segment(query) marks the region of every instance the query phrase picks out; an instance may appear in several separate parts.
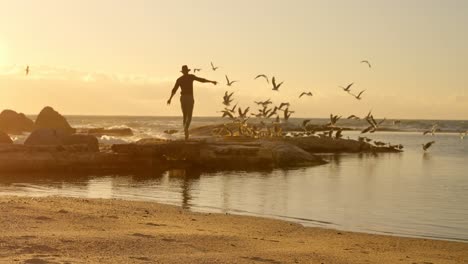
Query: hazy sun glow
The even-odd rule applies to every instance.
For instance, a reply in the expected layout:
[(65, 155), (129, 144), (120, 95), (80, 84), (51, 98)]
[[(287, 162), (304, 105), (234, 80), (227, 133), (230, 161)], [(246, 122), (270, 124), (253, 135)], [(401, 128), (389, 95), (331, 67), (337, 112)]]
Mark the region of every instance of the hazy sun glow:
[[(237, 1), (202, 0), (198, 1), (126, 0), (119, 1), (107, 0), (96, 1), (26, 0), (11, 1), (0, 0), (0, 67), (0, 106), (28, 113), (36, 113), (45, 105), (51, 105), (66, 114), (165, 115), (181, 115), (177, 106), (167, 107), (165, 103), (182, 64), (204, 69), (196, 75), (220, 81), (218, 86), (195, 85), (196, 102), (195, 116), (215, 116), (221, 106), (220, 101), (226, 88), (224, 74), (241, 81), (232, 87), (236, 98), (243, 106), (250, 106), (254, 100), (271, 98), (277, 102), (289, 101), (299, 117), (326, 117), (331, 113), (364, 115), (372, 108), (376, 115), (391, 118), (468, 119), (468, 90), (468, 26), (468, 1), (451, 0), (377, 1), (302, 0), (286, 1), (279, 0)], [(252, 78), (261, 72), (285, 82), (279, 93), (272, 93), (271, 88)], [(361, 102), (349, 97), (337, 87), (355, 81), (355, 90), (366, 90)], [(312, 91), (315, 96), (299, 100), (298, 95), (303, 91)], [(210, 70), (210, 60), (221, 67), (216, 73)], [(373, 64), (372, 70), (358, 62), (365, 59)], [(24, 77), (25, 65), (31, 66), (30, 76)]]

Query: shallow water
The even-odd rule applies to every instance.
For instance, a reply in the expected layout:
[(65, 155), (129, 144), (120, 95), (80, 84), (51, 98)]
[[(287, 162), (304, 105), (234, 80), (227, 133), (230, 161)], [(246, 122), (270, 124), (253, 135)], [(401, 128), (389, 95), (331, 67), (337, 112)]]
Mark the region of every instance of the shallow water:
[[(405, 145), (405, 153), (324, 155), (330, 164), (315, 167), (257, 172), (234, 171), (211, 173), (195, 171), (174, 171), (140, 175), (22, 175), (8, 174), (0, 175), (0, 195), (17, 195), (40, 196), (53, 195), (98, 198), (117, 198), (135, 200), (155, 201), (182, 206), (197, 211), (226, 212), (277, 218), (301, 223), (305, 225), (375, 233), (454, 240), (468, 242), (468, 138), (461, 140), (457, 134), (438, 134), (432, 137), (412, 132), (381, 132), (370, 136), (375, 139)], [(437, 143), (425, 154), (421, 148), (421, 144), (434, 139)], [(344, 136), (354, 138), (359, 135), (355, 132), (345, 132)]]

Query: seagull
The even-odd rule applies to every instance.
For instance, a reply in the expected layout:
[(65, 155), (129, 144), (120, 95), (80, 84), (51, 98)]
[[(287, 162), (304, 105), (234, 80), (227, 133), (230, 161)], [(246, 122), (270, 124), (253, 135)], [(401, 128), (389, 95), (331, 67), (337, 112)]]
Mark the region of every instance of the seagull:
[(361, 131), (361, 134), (364, 134), (368, 132), (372, 133), (375, 132), (376, 128), (375, 127), (371, 125), (371, 126), (368, 127)]
[(213, 63), (211, 61), (211, 67), (213, 71), (215, 71), (220, 67), (215, 67)]
[(237, 105), (238, 104), (234, 105), (232, 109), (227, 108), (223, 109), (226, 110), (232, 113), (234, 113), (237, 106)]
[(330, 114), (330, 123), (326, 125), (328, 126), (333, 127), (337, 124), (336, 123), (341, 119), (341, 116)]
[(25, 70), (25, 75), (28, 75), (30, 70), (30, 68), (28, 64)]
[(168, 130), (165, 130), (164, 133), (167, 134), (171, 135), (176, 133), (179, 131), (177, 130), (172, 129)]
[(347, 119), (351, 119), (360, 120), (360, 118), (354, 115), (349, 115), (351, 116), (347, 117)]
[(305, 119), (307, 120), (303, 120), (302, 124), (302, 128), (305, 130), (307, 130), (306, 127), (307, 129), (307, 124), (312, 120), (308, 119)]
[(336, 133), (335, 138), (338, 139), (342, 138), (342, 129), (340, 128)]
[(262, 105), (264, 107), (269, 106), (267, 105), (272, 104), (272, 102), (269, 98), (268, 100), (261, 102), (263, 101), (253, 101), (258, 105)]
[(467, 137), (468, 131), (464, 131), (466, 132), (460, 132), (460, 139), (463, 140), (466, 135)]
[(280, 87), (283, 83), (284, 82), (282, 82), (278, 84), (276, 84), (276, 80), (275, 77), (272, 77), (272, 82), (273, 86), (272, 90), (277, 91), (278, 91)]
[(338, 87), (342, 88), (345, 92), (350, 92), (350, 88), (352, 87), (354, 83), (353, 83), (349, 84), (349, 85), (345, 87), (341, 86)]
[(234, 93), (235, 92), (233, 92), (229, 94), (228, 93), (226, 90), (224, 97), (223, 95), (223, 104), (226, 106), (230, 106), (230, 103), (234, 100), (232, 99), (231, 98)]
[(295, 111), (289, 111), (289, 107), (287, 107), (284, 111), (284, 120), (287, 121), (288, 121), (290, 117), (294, 112)]
[(434, 145), (435, 141), (432, 141), (424, 144), (422, 144), (422, 146), (424, 151), (425, 151), (431, 147), (433, 143)]
[(434, 124), (431, 129), (432, 130), (425, 131), (424, 130), (423, 135), (430, 134), (433, 136), (434, 136), (438, 126), (437, 124)]
[(277, 114), (278, 107), (275, 106), (273, 110), (268, 114), (267, 118), (271, 118), (273, 116)]
[(267, 82), (269, 85), (269, 80), (267, 76), (264, 74), (260, 74), (258, 75), (254, 78), (255, 80), (259, 78), (264, 78)]
[(300, 98), (305, 95), (308, 96), (313, 96), (312, 92), (302, 92), (299, 97)]
[(281, 111), (284, 106), (289, 107), (290, 105), (290, 103), (288, 102), (284, 102), (286, 103), (281, 103), (279, 107), (278, 106), (279, 111), (280, 109)]
[(247, 107), (243, 112), (240, 106), (238, 109), (239, 117), (240, 118), (246, 118), (249, 111), (250, 107)]
[(363, 63), (367, 64), (369, 68), (373, 68), (372, 67), (369, 61), (368, 60), (364, 60), (360, 62)]
[(362, 90), (357, 96), (353, 94), (352, 94), (357, 100), (361, 100), (362, 99), (361, 96), (366, 90)]
[(194, 73), (199, 72), (203, 69), (200, 68), (194, 68)]
[(239, 81), (235, 80), (237, 81), (230, 81), (227, 75), (225, 75), (226, 80), (227, 82), (227, 86), (230, 86), (235, 83)]
[(223, 113), (222, 118), (227, 117), (229, 117), (231, 119), (235, 119), (234, 115), (228, 110), (222, 110), (224, 111), (220, 111)]

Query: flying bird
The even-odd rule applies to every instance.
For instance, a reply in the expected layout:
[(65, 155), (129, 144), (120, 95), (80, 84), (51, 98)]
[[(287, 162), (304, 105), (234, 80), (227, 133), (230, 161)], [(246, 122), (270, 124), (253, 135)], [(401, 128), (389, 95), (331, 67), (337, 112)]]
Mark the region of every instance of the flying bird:
[(211, 61), (211, 67), (213, 71), (215, 71), (220, 67), (215, 67), (213, 63)]
[(294, 112), (295, 111), (289, 111), (289, 107), (287, 107), (284, 111), (284, 120), (287, 121), (288, 121), (290, 117)]
[(288, 102), (284, 102), (283, 104), (282, 102), (278, 108), (279, 110), (283, 110), (282, 109), (284, 106), (289, 107), (290, 105), (290, 103)]
[(30, 71), (30, 68), (28, 64), (25, 70), (25, 75), (28, 75)]
[(426, 150), (429, 149), (435, 142), (436, 141), (433, 141), (423, 144), (422, 145), (424, 151), (428, 151)]
[(340, 128), (336, 133), (335, 138), (338, 139), (342, 138), (342, 129)]
[(341, 88), (346, 92), (350, 92), (350, 88), (352, 87), (354, 83), (351, 83), (345, 87), (341, 86), (339, 87)]
[(277, 91), (278, 91), (280, 87), (283, 83), (284, 82), (282, 82), (278, 84), (276, 84), (276, 80), (275, 77), (272, 77), (272, 82), (273, 86), (272, 90)]
[(346, 118), (349, 119), (360, 120), (360, 118), (355, 115), (351, 115), (348, 117)]
[(243, 112), (240, 106), (238, 109), (239, 117), (240, 118), (247, 118), (247, 115), (249, 111), (250, 107), (247, 107)]
[(361, 100), (362, 99), (361, 96), (366, 90), (362, 90), (357, 96), (353, 94), (352, 94), (357, 100)]
[(341, 116), (330, 114), (330, 123), (329, 123), (325, 126), (330, 127), (334, 127), (336, 124), (341, 118)]
[(423, 132), (423, 135), (432, 134), (430, 135), (434, 136), (438, 126), (437, 124), (434, 124), (430, 130), (426, 131)]
[(237, 106), (237, 104), (235, 104), (232, 109), (227, 108), (223, 109), (232, 113), (234, 113)]
[(225, 75), (226, 80), (227, 84), (227, 86), (230, 86), (235, 83), (239, 81), (235, 80), (236, 81), (230, 81), (227, 75)]
[(299, 97), (300, 98), (303, 96), (313, 96), (312, 92), (302, 92)]
[(258, 105), (262, 105), (264, 107), (269, 106), (267, 105), (272, 104), (272, 102), (269, 98), (268, 100), (261, 102), (263, 101), (253, 101)]
[(256, 76), (255, 79), (255, 80), (259, 78), (264, 78), (267, 82), (269, 85), (269, 78), (264, 74), (260, 74)]
[(194, 73), (199, 72), (203, 69), (200, 68), (194, 68)]
[(230, 98), (233, 96), (234, 92), (233, 92), (229, 94), (228, 93), (226, 90), (224, 97), (223, 95), (223, 104), (226, 106), (230, 106), (230, 103), (234, 100)]
[(373, 68), (372, 67), (369, 61), (367, 60), (362, 60), (361, 63), (363, 63), (367, 64), (369, 68)]

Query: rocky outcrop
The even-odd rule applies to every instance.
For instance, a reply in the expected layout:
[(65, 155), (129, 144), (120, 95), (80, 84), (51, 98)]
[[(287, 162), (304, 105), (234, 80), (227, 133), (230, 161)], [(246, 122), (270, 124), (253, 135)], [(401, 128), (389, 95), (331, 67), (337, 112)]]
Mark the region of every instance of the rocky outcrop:
[(377, 147), (373, 146), (368, 143), (355, 140), (347, 139), (340, 139), (325, 137), (319, 137), (312, 136), (308, 137), (303, 137), (285, 138), (284, 140), (289, 143), (293, 144), (306, 151), (310, 153), (346, 153), (369, 152), (402, 152), (396, 149), (384, 147)]
[(87, 146), (89, 151), (96, 152), (100, 151), (99, 150), (99, 144), (98, 140), (95, 136), (89, 135), (84, 135), (72, 134), (74, 135), (69, 135), (65, 137), (61, 140), (61, 144), (65, 146), (74, 145), (82, 145)]
[(9, 135), (1, 131), (0, 132), (0, 144), (12, 144), (13, 142), (11, 138), (10, 139)]
[(83, 134), (96, 136), (98, 137), (106, 135), (109, 136), (118, 136), (122, 137), (127, 136), (133, 136), (133, 132), (131, 128), (108, 128), (110, 129), (102, 128), (81, 128), (76, 130), (78, 134)]
[(59, 130), (65, 133), (66, 134), (71, 134), (75, 133), (75, 129), (70, 126), (70, 125), (65, 118), (51, 107), (48, 106), (43, 109), (42, 110), (37, 117), (35, 123), (36, 128), (47, 128), (52, 129)]
[(21, 134), (24, 132), (31, 132), (34, 128), (34, 122), (23, 114), (22, 113), (18, 113), (12, 110), (5, 110), (0, 113), (0, 131), (10, 134)]
[(259, 141), (250, 139), (237, 142), (233, 140), (229, 141), (220, 140), (216, 141), (211, 140), (209, 141), (153, 141), (146, 140), (146, 144), (141, 142), (138, 144), (124, 144), (112, 146), (113, 152), (117, 153), (143, 157), (152, 157), (153, 161), (163, 162), (163, 163), (176, 161), (186, 163), (187, 165), (210, 169), (232, 169), (265, 168), (318, 165), (326, 163), (324, 160), (309, 153), (291, 144), (279, 141)]
[(34, 131), (29, 136), (24, 143), (24, 145), (33, 146), (58, 146), (62, 145), (65, 146), (78, 145), (82, 145), (86, 147), (87, 151), (95, 152), (99, 151), (99, 144), (97, 138), (93, 136), (89, 135), (76, 135), (78, 134), (70, 135), (67, 134), (61, 130), (43, 128)]

